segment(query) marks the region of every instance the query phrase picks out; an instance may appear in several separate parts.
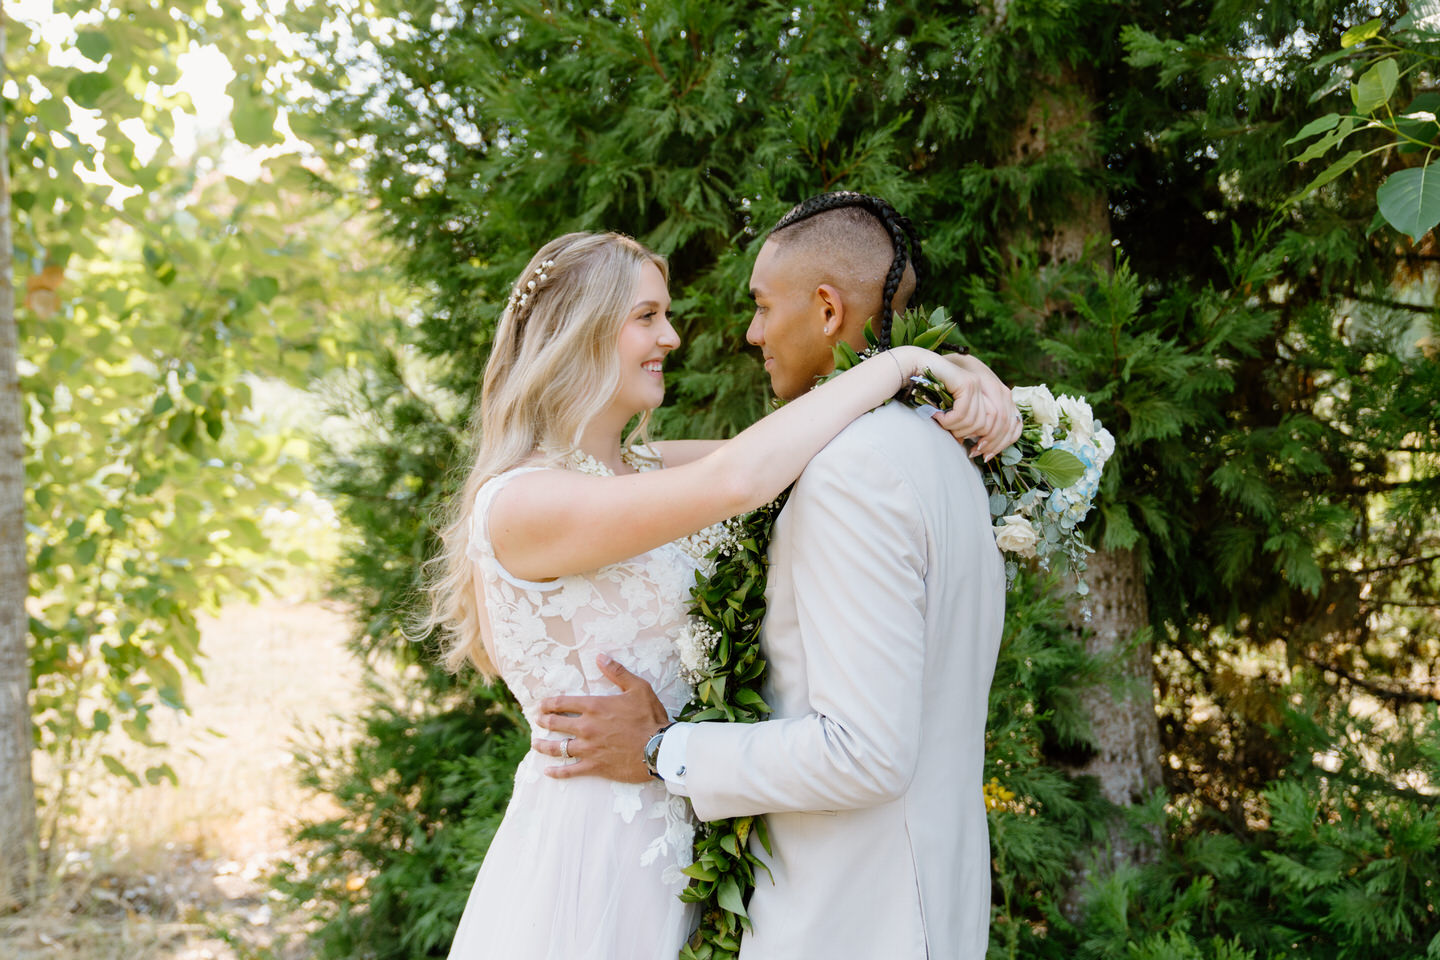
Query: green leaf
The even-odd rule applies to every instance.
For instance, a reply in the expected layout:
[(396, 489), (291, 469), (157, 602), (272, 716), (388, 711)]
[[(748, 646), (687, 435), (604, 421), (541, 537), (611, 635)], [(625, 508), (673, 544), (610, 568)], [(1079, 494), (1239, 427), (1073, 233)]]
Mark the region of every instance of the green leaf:
[(152, 785), (158, 785), (161, 780), (168, 780), (174, 785), (178, 785), (178, 778), (174, 771), (169, 764), (161, 764), (149, 767), (145, 771), (145, 780)]
[(264, 303), (270, 303), (280, 291), (280, 285), (274, 277), (266, 276), (254, 276), (247, 283), (247, 289), (258, 300)]
[(1396, 229), (1409, 235), (1417, 245), (1423, 236), (1440, 223), (1440, 164), (1432, 163), (1423, 167), (1407, 169), (1391, 175), (1377, 190), (1376, 197), (1380, 214)]
[(125, 778), (134, 786), (141, 786), (139, 777), (122, 764), (118, 759), (108, 754), (101, 754), (101, 762), (111, 774)]
[(278, 114), (275, 106), (256, 91), (243, 84), (233, 84), (230, 92), (234, 101), (231, 120), (235, 135), (240, 142), (250, 146), (259, 146), (275, 140), (275, 124)]
[(1351, 97), (1357, 112), (1362, 115), (1373, 114), (1376, 110), (1387, 102), (1398, 84), (1399, 74), (1398, 63), (1392, 58), (1388, 58), (1377, 63), (1364, 73), (1351, 88)]
[(1409, 6), (1409, 11), (1395, 21), (1392, 29), (1395, 34), (1406, 33), (1415, 34), (1421, 39), (1433, 39), (1440, 38), (1440, 4), (1432, 0), (1415, 0)]
[(1050, 448), (1042, 452), (1033, 463), (1033, 467), (1041, 473), (1051, 485), (1057, 488), (1069, 487), (1083, 477), (1085, 472), (1085, 465), (1079, 458), (1068, 452), (1054, 448)]
[(712, 869), (709, 869), (699, 863), (693, 863), (682, 870), (684, 874), (695, 879), (708, 882), (718, 879), (719, 874)]
[(1342, 142), (1354, 131), (1355, 123), (1354, 118), (1344, 118), (1334, 130), (1327, 133), (1292, 160), (1292, 162), (1303, 163), (1320, 157)]
[(929, 328), (915, 338), (914, 345), (930, 350), (935, 350), (948, 338), (952, 327), (949, 323)]
[[(1440, 122), (1436, 118), (1440, 111), (1440, 93), (1428, 92), (1417, 95), (1405, 109), (1403, 114), (1396, 118), (1396, 130), (1400, 135), (1425, 144), (1433, 144), (1440, 136)], [(1418, 153), (1427, 150), (1426, 146), (1410, 142), (1402, 142), (1398, 148), (1400, 153)]]
[(1316, 119), (1307, 124), (1295, 135), (1286, 141), (1284, 145), (1287, 146), (1316, 134), (1325, 132), (1332, 129), (1340, 123), (1341, 115), (1337, 113), (1331, 113)]
[(90, 29), (81, 31), (77, 34), (75, 45), (79, 52), (92, 62), (98, 63), (102, 61), (106, 54), (110, 52), (112, 46), (110, 38), (107, 33), (101, 30)]
[(110, 728), (111, 722), (111, 718), (108, 712), (98, 709), (94, 711), (92, 719), (92, 725), (97, 732), (105, 732)]
[(1342, 35), (1341, 42), (1342, 48), (1349, 48), (1377, 36), (1383, 28), (1383, 21), (1380, 17), (1350, 28)]
[(1362, 151), (1356, 150), (1350, 152), (1330, 165), (1305, 187), (1291, 197), (1287, 204), (1293, 204), (1341, 175), (1361, 159), (1363, 155)]
[(850, 369), (859, 364), (860, 358), (856, 351), (846, 342), (840, 341), (833, 348), (835, 367), (838, 372)]
[(101, 96), (113, 87), (113, 81), (107, 73), (99, 72), (83, 72), (73, 75), (66, 88), (67, 95), (80, 106), (89, 109), (95, 108)]
[(717, 890), (717, 900), (722, 908), (743, 917), (749, 916), (746, 912), (742, 897), (736, 880), (732, 878), (726, 878), (719, 886)]

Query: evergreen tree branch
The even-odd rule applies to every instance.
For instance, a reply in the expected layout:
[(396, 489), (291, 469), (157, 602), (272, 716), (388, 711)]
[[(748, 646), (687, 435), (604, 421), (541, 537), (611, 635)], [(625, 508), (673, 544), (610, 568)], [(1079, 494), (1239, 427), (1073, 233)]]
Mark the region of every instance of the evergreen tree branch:
[(1345, 295), (1351, 299), (1364, 303), (1385, 307), (1391, 309), (1403, 310), (1433, 315), (1436, 311), (1436, 307), (1399, 301), (1362, 294), (1349, 289)]
[(1428, 562), (1440, 560), (1440, 553), (1425, 556), (1405, 558), (1390, 564), (1385, 564), (1354, 570), (1336, 570), (1331, 572), (1342, 572), (1353, 575), (1383, 572)]
[(1396, 702), (1421, 704), (1440, 703), (1440, 695), (1404, 690), (1394, 690), (1359, 676), (1336, 665), (1323, 661), (1304, 651), (1301, 655), (1313, 665), (1322, 670), (1333, 673), (1351, 684), (1377, 696)]

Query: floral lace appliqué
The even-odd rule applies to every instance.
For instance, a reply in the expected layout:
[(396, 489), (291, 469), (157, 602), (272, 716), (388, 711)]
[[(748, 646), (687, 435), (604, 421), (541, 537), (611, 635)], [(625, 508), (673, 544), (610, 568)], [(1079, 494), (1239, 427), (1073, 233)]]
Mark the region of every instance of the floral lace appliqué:
[[(688, 617), (689, 594), (701, 556), (710, 549), (705, 531), (584, 575), (565, 576), (546, 583), (531, 583), (509, 576), (496, 560), (488, 533), (490, 505), (501, 488), (514, 477), (538, 468), (527, 467), (503, 473), (485, 484), (477, 494), (468, 553), (477, 567), (490, 620), (496, 667), (539, 736), (548, 736), (535, 723), (539, 700), (555, 695), (601, 695), (619, 692), (599, 671), (595, 657), (603, 651), (650, 684), (671, 716), (689, 699), (690, 689), (682, 677), (676, 637)], [(666, 883), (684, 881), (679, 871), (689, 864), (693, 829), (685, 800), (669, 796), (659, 784), (613, 784), (613, 812), (629, 825), (639, 817), (656, 830), (643, 855), (643, 867), (664, 859)], [(517, 770), (517, 781), (536, 782), (547, 766), (568, 762), (531, 752)], [(593, 475), (609, 476), (611, 471), (593, 458), (576, 453), (563, 462), (566, 468)], [(626, 464), (639, 471), (658, 468), (658, 459), (645, 452), (626, 451)]]

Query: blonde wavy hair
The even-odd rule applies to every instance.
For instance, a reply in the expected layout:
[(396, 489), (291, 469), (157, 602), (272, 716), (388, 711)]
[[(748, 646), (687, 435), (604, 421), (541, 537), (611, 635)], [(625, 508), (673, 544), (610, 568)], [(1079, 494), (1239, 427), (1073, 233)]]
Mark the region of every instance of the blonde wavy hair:
[[(635, 298), (644, 264), (654, 264), (669, 284), (666, 260), (629, 237), (614, 233), (570, 233), (548, 242), (532, 257), (513, 286), (509, 302), (499, 321), (482, 382), (480, 402), (470, 425), (469, 473), (449, 508), (441, 529), (442, 548), (427, 564), (430, 608), (415, 627), (420, 636), (439, 630), (445, 638), (443, 664), (456, 673), (468, 662), (491, 680), (498, 674), (483, 643), (488, 629), (481, 584), (467, 554), (476, 495), (486, 481), (522, 463), (555, 464), (577, 449), (583, 430), (610, 402), (621, 384), (617, 339)], [(643, 439), (650, 412), (645, 411), (629, 440)]]

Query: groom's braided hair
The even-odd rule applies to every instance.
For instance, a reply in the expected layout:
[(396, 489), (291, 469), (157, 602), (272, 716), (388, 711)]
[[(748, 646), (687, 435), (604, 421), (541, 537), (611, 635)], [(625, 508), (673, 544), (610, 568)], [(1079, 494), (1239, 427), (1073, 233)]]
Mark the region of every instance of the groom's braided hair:
[(769, 232), (773, 235), (822, 213), (845, 208), (852, 208), (868, 212), (883, 226), (889, 235), (894, 252), (890, 267), (885, 276), (881, 299), (881, 314), (878, 341), (880, 350), (889, 350), (893, 317), (893, 301), (902, 281), (907, 263), (913, 268), (915, 280), (915, 297), (925, 276), (926, 268), (914, 226), (910, 219), (898, 213), (893, 206), (881, 198), (852, 191), (837, 191), (814, 196), (800, 203), (784, 215)]

